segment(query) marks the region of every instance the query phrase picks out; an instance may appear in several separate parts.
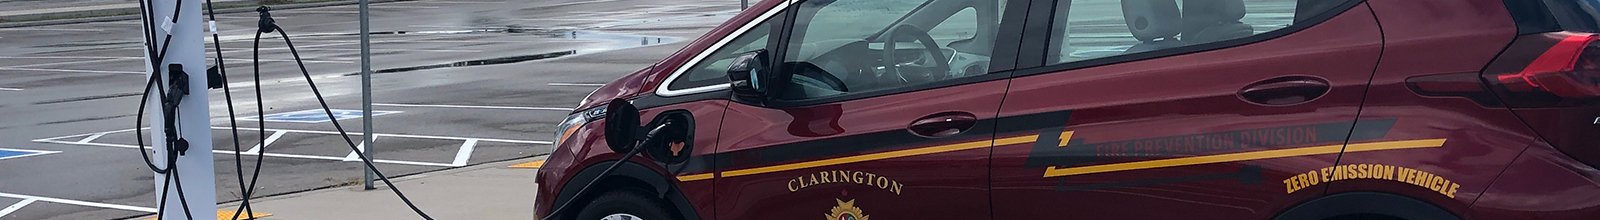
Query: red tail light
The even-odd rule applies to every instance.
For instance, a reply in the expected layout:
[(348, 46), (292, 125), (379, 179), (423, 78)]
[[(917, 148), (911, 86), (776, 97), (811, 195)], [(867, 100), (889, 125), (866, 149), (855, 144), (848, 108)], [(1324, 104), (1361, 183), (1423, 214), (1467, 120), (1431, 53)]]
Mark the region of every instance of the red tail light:
[[(1506, 98), (1507, 104), (1513, 107), (1549, 107), (1578, 106), (1600, 100), (1600, 43), (1596, 43), (1600, 37), (1594, 34), (1582, 33), (1561, 32), (1524, 37), (1512, 46), (1534, 48), (1510, 48), (1495, 64), (1501, 64), (1508, 59), (1514, 63), (1517, 57), (1508, 58), (1504, 56), (1518, 56), (1518, 52), (1525, 53), (1530, 49), (1546, 48), (1521, 68), (1514, 71), (1495, 72), (1493, 67), (1485, 75), (1486, 81)], [(1554, 45), (1545, 47), (1549, 42)]]
[(1514, 113), (1548, 144), (1569, 155), (1592, 166), (1600, 166), (1600, 128), (1600, 35), (1588, 33), (1556, 32), (1520, 36), (1485, 69), (1482, 77), (1488, 88)]

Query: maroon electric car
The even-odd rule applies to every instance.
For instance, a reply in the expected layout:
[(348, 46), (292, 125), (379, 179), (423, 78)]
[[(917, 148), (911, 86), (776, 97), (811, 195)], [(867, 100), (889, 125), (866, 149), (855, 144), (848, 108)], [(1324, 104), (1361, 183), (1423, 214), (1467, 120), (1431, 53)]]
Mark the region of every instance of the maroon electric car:
[[(586, 98), (560, 127), (558, 145), (538, 174), (537, 216), (561, 219), (1070, 219), (1600, 219), (1600, 48), (1600, 2), (1592, 0), (769, 0), (760, 2), (659, 63), (611, 82)], [(626, 128), (633, 126), (656, 129), (648, 134)]]

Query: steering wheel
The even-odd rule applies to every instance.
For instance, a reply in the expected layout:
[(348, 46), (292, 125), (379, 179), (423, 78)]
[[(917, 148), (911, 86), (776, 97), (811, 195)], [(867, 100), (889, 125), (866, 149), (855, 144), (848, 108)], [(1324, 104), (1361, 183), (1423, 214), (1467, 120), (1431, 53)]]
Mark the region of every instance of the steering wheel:
[[(897, 76), (902, 83), (923, 82), (941, 80), (948, 77), (950, 67), (947, 59), (940, 48), (927, 31), (923, 29), (910, 24), (901, 24), (890, 29), (883, 38), (882, 64), (887, 74)], [(935, 64), (932, 68), (921, 66), (925, 71), (921, 74), (906, 75), (903, 68), (915, 64), (900, 64), (896, 58), (896, 43), (903, 38), (910, 38), (923, 44), (923, 50), (933, 58)]]

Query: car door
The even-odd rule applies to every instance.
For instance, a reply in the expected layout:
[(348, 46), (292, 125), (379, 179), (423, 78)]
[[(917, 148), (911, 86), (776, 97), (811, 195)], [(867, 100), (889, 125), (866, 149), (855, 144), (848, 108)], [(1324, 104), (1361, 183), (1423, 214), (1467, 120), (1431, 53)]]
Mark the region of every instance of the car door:
[(1043, 41), (1025, 41), (1022, 47), (1037, 49), (1023, 52), (1000, 114), (993, 162), (994, 219), (1266, 219), (1297, 202), (1323, 194), (1320, 176), (1304, 176), (1335, 164), (1346, 142), (1366, 142), (1382, 137), (1387, 123), (1354, 123), (1382, 47), (1382, 36), (1370, 10), (1358, 1), (1230, 0), (1058, 0), (1035, 2), (1034, 9), (1050, 11), (1048, 29), (1028, 29)]
[[(1000, 34), (1018, 31), (1020, 27), (1001, 28), (1004, 3), (999, 0), (818, 0), (792, 1), (778, 7), (769, 20), (782, 21), (772, 50), (783, 82), (777, 84), (782, 92), (762, 100), (741, 100), (729, 104), (723, 119), (714, 160), (716, 172), (681, 175), (679, 181), (713, 181), (717, 219), (868, 219), (872, 217), (892, 219), (988, 219), (988, 156), (995, 121), (1007, 85), (1005, 67), (991, 68), (990, 64), (1014, 61), (1017, 34)], [(899, 26), (912, 26), (898, 34), (886, 34), (886, 30)], [(884, 59), (884, 52), (897, 53), (899, 58)]]

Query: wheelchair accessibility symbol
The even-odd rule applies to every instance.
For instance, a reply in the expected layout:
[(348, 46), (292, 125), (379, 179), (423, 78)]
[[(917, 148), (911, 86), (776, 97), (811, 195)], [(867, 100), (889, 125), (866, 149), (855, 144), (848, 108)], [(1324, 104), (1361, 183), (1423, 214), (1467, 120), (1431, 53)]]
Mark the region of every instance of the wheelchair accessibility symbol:
[(49, 154), (56, 153), (60, 153), (57, 151), (50, 151), (32, 150), (20, 149), (0, 148), (0, 160), (17, 158), (33, 156)]

